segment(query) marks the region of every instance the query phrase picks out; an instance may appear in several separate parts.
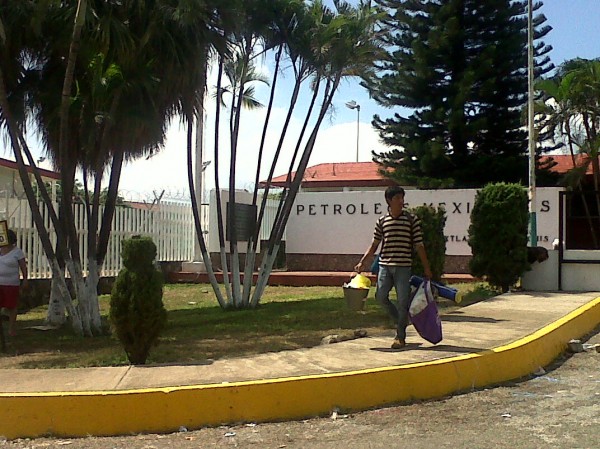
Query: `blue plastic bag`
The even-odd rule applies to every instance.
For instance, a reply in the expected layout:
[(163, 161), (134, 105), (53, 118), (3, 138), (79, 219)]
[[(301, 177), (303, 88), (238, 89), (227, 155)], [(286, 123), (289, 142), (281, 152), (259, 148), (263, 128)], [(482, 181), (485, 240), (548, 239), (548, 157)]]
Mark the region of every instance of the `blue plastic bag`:
[[(433, 287), (437, 288), (437, 294), (443, 298), (451, 300), (459, 304), (462, 300), (462, 294), (456, 289), (441, 283), (431, 281)], [(410, 279), (410, 283), (412, 287), (417, 287), (423, 282), (423, 278), (415, 275), (412, 275)]]
[(374, 259), (371, 265), (370, 270), (372, 274), (377, 275), (379, 271), (379, 256), (380, 255), (376, 254), (374, 255)]

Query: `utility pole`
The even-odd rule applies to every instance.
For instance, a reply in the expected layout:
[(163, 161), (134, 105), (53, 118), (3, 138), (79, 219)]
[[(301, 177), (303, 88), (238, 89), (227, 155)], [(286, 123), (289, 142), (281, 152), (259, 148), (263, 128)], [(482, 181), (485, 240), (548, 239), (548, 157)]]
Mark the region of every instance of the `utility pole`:
[(360, 115), (360, 104), (353, 100), (350, 101), (346, 103), (346, 105), (349, 109), (356, 109), (357, 111), (357, 122), (356, 143), (356, 162), (359, 162), (359, 137)]
[(529, 201), (529, 224), (530, 246), (537, 246), (537, 225), (536, 212), (537, 208), (536, 199), (536, 185), (535, 170), (536, 166), (535, 157), (534, 100), (534, 64), (533, 33), (533, 0), (528, 0), (528, 45), (527, 43), (528, 51), (528, 136), (529, 160), (529, 187), (528, 191)]

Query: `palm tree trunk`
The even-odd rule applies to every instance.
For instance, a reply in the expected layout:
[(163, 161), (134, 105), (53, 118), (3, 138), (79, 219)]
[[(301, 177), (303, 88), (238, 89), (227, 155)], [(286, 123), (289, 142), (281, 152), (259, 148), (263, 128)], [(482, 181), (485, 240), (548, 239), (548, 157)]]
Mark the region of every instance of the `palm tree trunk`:
[[(231, 288), (229, 281), (228, 265), (226, 255), (224, 231), (223, 214), (221, 200), (221, 193), (219, 179), (219, 132), (221, 104), (220, 100), (217, 95), (215, 115), (215, 136), (214, 153), (215, 185), (218, 235), (220, 252), (221, 264), (223, 275), (223, 280), (227, 298), (227, 306), (233, 305), (233, 300)], [(217, 92), (221, 92), (223, 69), (223, 60), (220, 56), (217, 78)]]
[(251, 37), (246, 37), (245, 51), (243, 53), (242, 71), (237, 88), (237, 96), (234, 90), (235, 105), (232, 109), (234, 119), (233, 128), (230, 135), (231, 145), (230, 170), (229, 183), (229, 204), (227, 229), (229, 230), (230, 248), (230, 253), (232, 269), (232, 286), (234, 307), (239, 308), (243, 305), (240, 277), (240, 267), (237, 230), (236, 225), (236, 197), (235, 188), (238, 138), (245, 84), (251, 48)]
[(97, 258), (98, 252), (98, 227), (101, 189), (102, 171), (99, 161), (94, 169), (95, 176), (94, 191), (91, 206), (87, 197), (86, 204), (88, 207), (88, 229), (87, 233), (88, 249), (88, 255), (87, 259), (88, 265), (88, 271), (85, 280), (85, 301), (89, 307), (90, 325), (93, 333), (97, 334), (101, 334), (101, 322), (97, 291), (101, 266), (98, 266)]
[[(262, 160), (268, 126), (273, 106), (278, 77), (280, 62), (283, 51), (283, 45), (280, 45), (275, 58), (275, 66), (268, 105), (262, 132), (258, 154), (255, 180), (253, 192), (252, 206), (257, 206), (257, 201), (258, 189), (260, 178), (260, 171), (262, 164)], [(262, 225), (262, 216), (257, 218), (255, 234), (251, 235), (247, 244), (244, 277), (244, 283), (242, 297), (242, 302), (245, 308), (250, 304), (250, 295), (253, 282), (253, 274), (256, 257), (257, 249), (260, 237), (260, 229)]]
[[(263, 293), (272, 270), (272, 267), (280, 246), (280, 241), (276, 238), (278, 226), (283, 209), (287, 201), (287, 197), (288, 185), (284, 189), (270, 234), (268, 245), (262, 260), (256, 285), (251, 302), (251, 307), (256, 307)], [(297, 152), (300, 146), (302, 138), (316, 102), (319, 90), (319, 79), (317, 83), (313, 90), (313, 94), (309, 108), (305, 117), (302, 131), (295, 149), (288, 171), (288, 182), (290, 178)], [(261, 221), (263, 216), (266, 203), (266, 198), (274, 170), (277, 161), (274, 158), (262, 201), (259, 221)], [(295, 89), (290, 102), (290, 106), (284, 127), (285, 130), (291, 116), (291, 109), (293, 109), (299, 89), (301, 79), (297, 78)]]
[(66, 322), (66, 302), (59, 284), (60, 282), (57, 277), (53, 276), (51, 282), (50, 298), (46, 318), (46, 322), (50, 325), (60, 327)]
[[(194, 177), (192, 155), (192, 136), (193, 120), (189, 114), (188, 119), (187, 150), (188, 176), (188, 181), (195, 227), (196, 233), (202, 256), (203, 261), (212, 287), (220, 307), (224, 309), (227, 307), (227, 303), (223, 297), (213, 269), (212, 264), (204, 239), (204, 234), (202, 229), (194, 183)], [(200, 109), (201, 111), (203, 107), (204, 95), (200, 95)], [(196, 133), (203, 132), (198, 124)]]
[(97, 263), (100, 270), (105, 259), (110, 238), (113, 219), (116, 208), (116, 204), (118, 195), (118, 188), (124, 157), (123, 150), (119, 149), (114, 152), (111, 167), (109, 183), (106, 201), (104, 205), (98, 238), (97, 249)]
[(87, 5), (87, 0), (78, 0), (77, 7), (67, 61), (61, 97), (60, 112), (59, 157), (62, 173), (61, 177), (63, 192), (61, 205), (65, 219), (63, 223), (66, 227), (65, 232), (69, 245), (70, 257), (66, 259), (66, 264), (71, 276), (76, 295), (79, 300), (78, 304), (81, 314), (84, 335), (92, 335), (90, 324), (89, 306), (84, 298), (84, 283), (79, 251), (79, 245), (73, 219), (72, 204), (72, 197), (68, 197), (72, 192), (72, 178), (65, 176), (65, 172), (72, 172), (67, 168), (74, 163), (68, 155), (69, 141), (69, 112), (71, 101), (71, 95), (74, 78), (75, 68), (79, 50), (81, 34), (85, 20)]
[[(301, 85), (301, 80), (297, 79), (291, 96), (287, 114), (284, 123), (276, 150), (273, 159), (267, 179), (266, 186), (264, 190), (258, 217), (257, 222), (260, 225), (263, 219), (271, 183), (275, 170), (283, 145), (284, 141), (298, 97)], [(258, 226), (254, 236), (255, 237), (254, 244), (254, 251), (256, 251), (256, 246), (258, 243), (258, 238), (260, 230)], [(316, 97), (317, 96), (313, 95), (313, 102)]]
[(27, 172), (21, 152), (22, 148), (20, 142), (24, 140), (12, 115), (9, 103), (7, 97), (3, 73), (0, 68), (0, 107), (6, 122), (19, 173), (28, 202), (32, 213), (32, 217), (39, 235), (43, 248), (51, 267), (53, 278), (57, 279), (57, 286), (64, 298), (69, 298), (65, 305), (69, 313), (74, 331), (79, 335), (83, 332), (81, 319), (76, 309), (70, 300), (70, 295), (67, 288), (64, 275), (60, 270), (55, 253), (53, 249), (49, 234), (45, 226), (44, 221), (39, 209), (36, 196), (33, 190), (30, 179)]
[(279, 248), (280, 242), (294, 202), (315, 144), (319, 129), (327, 110), (330, 106), (334, 95), (339, 85), (341, 78), (341, 73), (338, 73), (333, 81), (328, 81), (326, 85), (319, 115), (308, 140), (306, 144), (287, 197), (282, 209), (280, 220), (274, 226), (269, 243), (269, 250), (265, 257), (254, 292), (251, 304), (251, 307), (256, 307), (264, 291), (269, 277)]
[(64, 155), (68, 146), (68, 139), (69, 110), (71, 102), (71, 93), (74, 77), (75, 67), (78, 55), (81, 33), (85, 21), (85, 17), (87, 6), (87, 0), (78, 0), (78, 4), (74, 22), (73, 32), (70, 44), (62, 91), (62, 95), (60, 109), (60, 127), (59, 150), (59, 154)]
[[(254, 182), (254, 189), (252, 193), (252, 206), (256, 206), (258, 194), (258, 186), (260, 179), (260, 170), (262, 166), (262, 159), (270, 120), (271, 116), (279, 72), (279, 66), (284, 45), (280, 45), (275, 56), (275, 66), (267, 110), (264, 123), (258, 151), (258, 159), (256, 163), (256, 176)], [(254, 276), (254, 265), (256, 261), (256, 253), (260, 239), (260, 231), (262, 224), (264, 211), (263, 214), (259, 214), (256, 221), (256, 231), (251, 235), (246, 248), (246, 257), (244, 273), (244, 288), (242, 294), (242, 304), (246, 307), (250, 305), (250, 295), (252, 288)]]

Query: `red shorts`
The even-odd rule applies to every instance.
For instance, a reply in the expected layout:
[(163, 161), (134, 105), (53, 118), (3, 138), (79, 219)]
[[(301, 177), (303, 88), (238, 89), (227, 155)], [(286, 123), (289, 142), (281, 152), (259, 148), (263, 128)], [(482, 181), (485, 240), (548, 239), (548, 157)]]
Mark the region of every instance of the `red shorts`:
[(8, 309), (12, 309), (16, 308), (18, 303), (19, 297), (19, 286), (12, 286), (0, 285), (0, 306)]

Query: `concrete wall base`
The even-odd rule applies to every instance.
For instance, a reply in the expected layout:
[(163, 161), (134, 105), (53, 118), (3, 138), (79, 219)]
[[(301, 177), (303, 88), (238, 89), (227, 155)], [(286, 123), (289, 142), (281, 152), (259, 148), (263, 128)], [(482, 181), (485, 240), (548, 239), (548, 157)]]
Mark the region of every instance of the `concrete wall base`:
[[(286, 267), (288, 271), (351, 271), (363, 254), (286, 254)], [(455, 256), (447, 255), (445, 261), (444, 272), (455, 274), (469, 274), (469, 262), (472, 256)]]
[[(597, 260), (597, 263), (581, 263), (565, 262), (562, 266), (562, 281), (560, 287), (562, 291), (596, 291), (600, 290), (600, 276), (598, 275), (600, 267), (600, 251), (588, 250), (581, 250), (575, 251), (571, 250), (564, 253), (564, 258), (572, 260)], [(532, 270), (525, 273), (522, 278), (522, 286), (525, 290), (536, 291), (555, 291), (559, 290), (559, 254), (558, 250), (549, 250), (549, 259), (541, 263), (535, 262), (532, 266)]]

